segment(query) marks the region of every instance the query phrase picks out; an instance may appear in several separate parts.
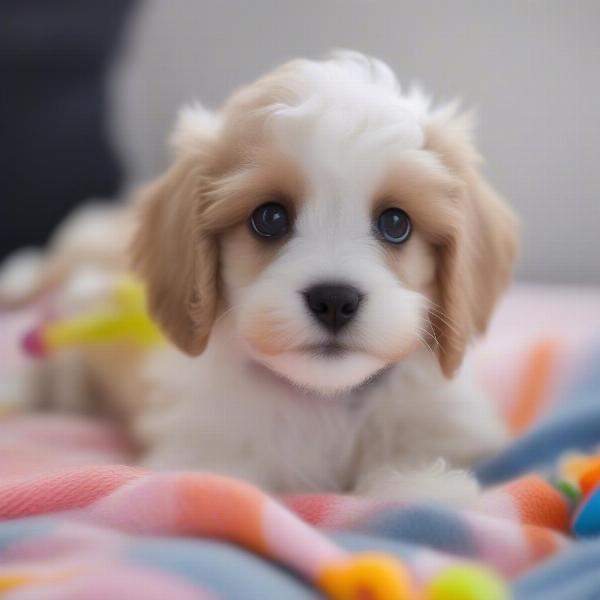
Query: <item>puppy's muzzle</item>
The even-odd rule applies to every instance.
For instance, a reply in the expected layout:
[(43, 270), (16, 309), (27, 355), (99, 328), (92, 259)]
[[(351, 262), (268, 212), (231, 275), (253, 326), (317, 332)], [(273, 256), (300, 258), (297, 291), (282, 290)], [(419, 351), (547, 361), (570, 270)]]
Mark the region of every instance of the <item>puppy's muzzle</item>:
[(362, 300), (362, 294), (355, 288), (349, 285), (325, 283), (312, 286), (303, 293), (306, 304), (311, 314), (317, 322), (329, 332), (336, 334), (351, 322), (357, 314)]

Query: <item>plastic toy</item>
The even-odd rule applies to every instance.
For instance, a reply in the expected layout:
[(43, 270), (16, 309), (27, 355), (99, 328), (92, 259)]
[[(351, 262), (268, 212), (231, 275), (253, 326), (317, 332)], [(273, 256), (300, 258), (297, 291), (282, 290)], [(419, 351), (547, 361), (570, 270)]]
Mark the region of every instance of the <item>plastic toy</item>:
[(42, 357), (64, 348), (81, 345), (98, 344), (116, 342), (127, 342), (142, 348), (150, 347), (161, 342), (163, 337), (156, 325), (152, 322), (146, 310), (145, 295), (142, 285), (128, 278), (119, 281), (112, 290), (106, 307), (93, 313), (50, 321), (38, 327), (26, 335), (22, 342), (26, 352), (37, 357)]
[(600, 455), (578, 455), (564, 458), (561, 462), (559, 468), (559, 479), (554, 485), (570, 502), (574, 511), (571, 528), (574, 535), (578, 537), (584, 537), (600, 535)]

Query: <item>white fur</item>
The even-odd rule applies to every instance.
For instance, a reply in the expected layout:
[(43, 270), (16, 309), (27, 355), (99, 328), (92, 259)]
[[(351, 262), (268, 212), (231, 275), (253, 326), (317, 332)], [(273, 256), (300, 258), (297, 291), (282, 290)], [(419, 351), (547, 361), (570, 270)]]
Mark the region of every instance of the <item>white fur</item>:
[(199, 103), (195, 103), (180, 110), (175, 128), (170, 140), (170, 144), (176, 155), (193, 152), (199, 140), (203, 140), (205, 136), (210, 135), (218, 128), (218, 118)]

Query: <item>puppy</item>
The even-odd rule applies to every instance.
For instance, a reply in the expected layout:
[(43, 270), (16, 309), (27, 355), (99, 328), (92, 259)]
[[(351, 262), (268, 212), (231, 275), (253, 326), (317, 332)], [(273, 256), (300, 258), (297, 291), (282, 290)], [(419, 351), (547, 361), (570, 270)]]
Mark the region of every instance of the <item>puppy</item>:
[[(505, 436), (504, 427), (462, 363), (468, 344), (485, 329), (497, 299), (508, 283), (516, 251), (516, 221), (510, 209), (478, 173), (480, 158), (471, 140), (471, 120), (450, 108), (432, 110), (421, 93), (402, 94), (394, 75), (385, 64), (357, 53), (340, 51), (324, 61), (294, 60), (237, 92), (216, 115), (196, 105), (182, 111), (172, 140), (176, 156), (170, 170), (140, 193), (131, 248), (133, 267), (147, 285), (149, 309), (173, 344), (153, 351), (145, 360), (107, 351), (87, 358), (96, 379), (110, 380), (111, 402), (122, 405), (118, 414), (131, 420), (136, 437), (147, 449), (143, 463), (154, 468), (197, 468), (243, 478), (275, 493), (350, 492), (411, 500), (467, 501), (478, 489), (468, 470), (473, 463), (500, 448)], [(75, 223), (69, 229), (78, 256), (97, 256), (79, 247), (88, 238)], [(130, 209), (121, 209), (108, 217), (126, 224), (117, 242), (129, 237)], [(51, 261), (53, 278), (70, 261)], [(105, 235), (108, 256), (114, 255), (114, 241)], [(124, 265), (112, 264), (118, 274)]]
[(150, 311), (176, 347), (156, 352), (145, 367), (150, 397), (136, 429), (150, 447), (146, 463), (157, 468), (198, 468), (241, 477), (277, 493), (317, 491), (354, 492), (408, 499), (464, 500), (477, 490), (467, 468), (502, 445), (505, 430), (462, 364), (467, 345), (485, 329), (495, 303), (508, 282), (516, 250), (514, 214), (478, 172), (480, 158), (471, 140), (471, 120), (449, 108), (432, 111), (421, 93), (402, 94), (393, 72), (383, 63), (354, 52), (340, 52), (321, 62), (296, 59), (237, 92), (215, 116), (197, 105), (182, 111), (173, 139), (177, 159), (167, 172), (140, 194), (140, 225), (132, 243), (133, 265), (147, 285)]

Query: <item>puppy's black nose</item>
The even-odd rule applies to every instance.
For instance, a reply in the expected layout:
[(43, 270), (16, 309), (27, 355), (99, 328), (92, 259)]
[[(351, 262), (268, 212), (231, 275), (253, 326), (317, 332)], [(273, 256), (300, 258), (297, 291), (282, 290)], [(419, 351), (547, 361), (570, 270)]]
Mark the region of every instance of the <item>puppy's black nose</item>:
[(304, 294), (307, 305), (313, 316), (328, 330), (335, 333), (350, 322), (357, 313), (361, 300), (361, 295), (357, 289), (349, 285), (319, 284), (308, 289)]

